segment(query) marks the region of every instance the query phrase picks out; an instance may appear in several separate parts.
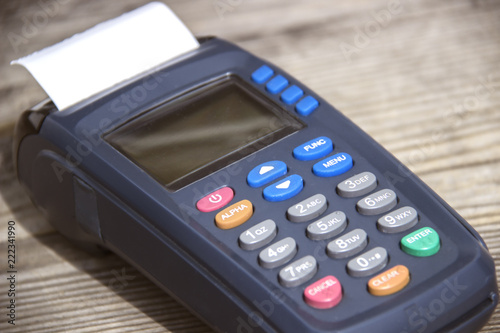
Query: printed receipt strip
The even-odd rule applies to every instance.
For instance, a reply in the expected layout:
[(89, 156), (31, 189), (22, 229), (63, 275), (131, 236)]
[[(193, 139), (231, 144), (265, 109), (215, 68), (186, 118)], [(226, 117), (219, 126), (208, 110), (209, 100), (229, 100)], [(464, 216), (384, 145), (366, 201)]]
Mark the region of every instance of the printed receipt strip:
[(199, 45), (196, 39), (186, 27), (167, 6), (159, 2), (152, 2), (128, 13), (100, 24), (80, 34), (75, 35), (59, 43), (12, 62), (24, 66), (38, 82), (56, 105), (59, 110), (63, 110), (139, 74), (152, 69), (184, 53), (196, 49)]

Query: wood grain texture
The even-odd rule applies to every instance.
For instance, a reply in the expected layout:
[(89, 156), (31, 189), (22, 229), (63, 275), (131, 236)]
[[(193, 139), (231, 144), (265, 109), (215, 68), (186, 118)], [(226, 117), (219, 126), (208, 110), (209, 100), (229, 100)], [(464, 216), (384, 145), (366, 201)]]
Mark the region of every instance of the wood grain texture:
[[(474, 226), (485, 239), (498, 266), (500, 259), (500, 2), (493, 0), (418, 1), (400, 0), (397, 8), (390, 7), (391, 2), (378, 0), (339, 1), (317, 0), (204, 0), (178, 0), (166, 2), (196, 35), (218, 35), (278, 65), (317, 92), (371, 135), (418, 175)], [(211, 332), (207, 327), (123, 260), (112, 254), (102, 257), (94, 257), (76, 248), (56, 232), (35, 209), (15, 179), (11, 158), (12, 133), (14, 124), (21, 112), (44, 98), (45, 94), (23, 69), (9, 66), (9, 61), (50, 45), (103, 21), (139, 6), (147, 1), (16, 0), (2, 3), (0, 10), (0, 177), (0, 303), (4, 309), (7, 286), (6, 276), (7, 221), (16, 220), (18, 266), (16, 327), (7, 324), (1, 309), (0, 332)], [(500, 313), (499, 309), (482, 332), (500, 332)], [(216, 11), (224, 3), (226, 12)], [(390, 8), (394, 13), (383, 16)]]

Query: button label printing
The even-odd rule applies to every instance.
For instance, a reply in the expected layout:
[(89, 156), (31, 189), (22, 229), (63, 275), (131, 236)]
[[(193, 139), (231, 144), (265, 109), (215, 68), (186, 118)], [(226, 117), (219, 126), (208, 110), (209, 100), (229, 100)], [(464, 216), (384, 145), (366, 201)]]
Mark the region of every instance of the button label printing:
[(242, 200), (226, 208), (218, 213), (215, 218), (216, 224), (219, 228), (224, 229), (230, 229), (238, 226), (242, 224), (248, 220), (253, 214), (253, 207), (252, 203), (248, 200)]
[(339, 175), (344, 173), (351, 169), (353, 165), (353, 161), (351, 156), (346, 153), (338, 153), (317, 163), (313, 166), (313, 170), (314, 174), (320, 177), (330, 177)]
[(261, 164), (257, 166), (250, 171), (247, 176), (247, 183), (252, 187), (256, 188), (264, 185), (286, 174), (287, 172), (287, 166), (284, 162), (280, 161), (270, 161)]
[(336, 239), (332, 241), (327, 244), (327, 253), (331, 258), (338, 259), (346, 258), (362, 251), (366, 246), (368, 242), (368, 237), (366, 232), (362, 229), (355, 229)]
[(288, 189), (290, 187), (291, 181), (292, 180), (287, 180), (282, 183), (278, 185), (276, 185), (276, 189)]
[(259, 170), (259, 175), (262, 175), (268, 173), (270, 171), (274, 170), (275, 168), (274, 166), (270, 166), (264, 165), (266, 166), (262, 166)]
[(338, 279), (334, 276), (330, 275), (323, 278), (315, 282), (307, 287), (304, 292), (304, 298), (306, 303), (312, 307), (319, 309), (328, 309), (334, 307), (339, 304), (342, 299), (342, 288), (341, 284)]
[(377, 247), (349, 261), (347, 265), (347, 270), (350, 275), (354, 277), (361, 277), (368, 276), (377, 272), (386, 266), (388, 259), (388, 255), (387, 250), (381, 247)]
[(313, 240), (322, 240), (330, 238), (335, 236), (339, 234), (344, 231), (347, 225), (347, 218), (345, 214), (341, 211), (336, 211), (308, 225), (307, 230), (307, 237)]
[(321, 215), (327, 208), (327, 201), (325, 196), (321, 194), (316, 194), (288, 208), (287, 213), (287, 217), (290, 221), (295, 222), (303, 222), (308, 221)]
[(277, 267), (289, 261), (294, 257), (297, 252), (297, 246), (295, 241), (292, 237), (288, 237), (271, 245), (263, 250), (259, 254), (259, 264), (263, 267), (269, 269)]
[(309, 141), (293, 149), (293, 156), (297, 159), (303, 161), (307, 161), (316, 159), (325, 156), (333, 151), (333, 145), (332, 140), (325, 136), (321, 136), (317, 138)]
[(357, 209), (361, 214), (366, 215), (375, 215), (383, 213), (395, 207), (397, 203), (397, 196), (395, 192), (389, 189), (383, 189), (360, 200), (356, 205)]
[(232, 200), (234, 196), (234, 193), (232, 189), (228, 187), (224, 187), (211, 193), (207, 195), (198, 201), (196, 205), (197, 209), (203, 212), (210, 212), (222, 208)]
[(368, 289), (371, 294), (377, 296), (385, 296), (393, 294), (403, 289), (410, 281), (410, 276), (409, 271), (407, 267), (403, 265), (398, 265), (376, 276), (369, 280), (368, 285)]
[(241, 233), (239, 237), (239, 241), (240, 247), (246, 250), (253, 250), (261, 247), (267, 244), (273, 240), (277, 233), (277, 228), (275, 223), (272, 219), (268, 219), (256, 225)]
[(278, 276), (280, 284), (284, 286), (289, 288), (297, 286), (309, 280), (316, 274), (317, 270), (317, 264), (316, 260), (313, 256), (309, 255), (295, 261), (281, 270)]
[(387, 233), (395, 233), (404, 231), (412, 227), (417, 224), (418, 220), (418, 215), (417, 211), (413, 207), (405, 206), (387, 214), (380, 218), (377, 222), (377, 226), (380, 231)]
[(286, 200), (296, 195), (302, 191), (303, 187), (303, 180), (301, 176), (295, 174), (287, 177), (278, 182), (267, 187), (263, 191), (263, 195), (266, 200), (274, 202)]
[(358, 174), (351, 177), (342, 182), (337, 185), (337, 191), (339, 195), (346, 198), (350, 198), (366, 194), (375, 189), (377, 185), (377, 181), (376, 177), (373, 173), (369, 172), (365, 172)]
[(440, 249), (440, 238), (437, 232), (432, 228), (428, 227), (424, 227), (416, 231), (405, 236), (401, 241), (401, 246), (403, 251), (408, 254), (419, 257), (424, 257), (431, 256), (437, 253)]

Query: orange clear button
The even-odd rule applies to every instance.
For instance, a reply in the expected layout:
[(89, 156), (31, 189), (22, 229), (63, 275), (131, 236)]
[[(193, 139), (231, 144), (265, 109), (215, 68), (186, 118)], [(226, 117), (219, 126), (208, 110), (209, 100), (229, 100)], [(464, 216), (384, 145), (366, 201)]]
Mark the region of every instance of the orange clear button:
[(248, 200), (242, 200), (226, 208), (218, 213), (215, 218), (216, 224), (219, 228), (224, 229), (229, 229), (234, 228), (242, 224), (248, 220), (253, 214), (253, 207), (252, 203)]
[(369, 280), (368, 284), (368, 288), (370, 293), (376, 296), (385, 296), (390, 295), (399, 291), (405, 287), (409, 283), (410, 279), (409, 271), (407, 267), (403, 265), (399, 265), (385, 271)]

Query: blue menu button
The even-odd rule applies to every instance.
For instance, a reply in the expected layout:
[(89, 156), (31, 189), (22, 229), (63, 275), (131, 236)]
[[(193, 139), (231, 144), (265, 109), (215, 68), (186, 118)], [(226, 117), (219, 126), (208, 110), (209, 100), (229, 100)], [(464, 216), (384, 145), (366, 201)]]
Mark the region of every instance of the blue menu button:
[(322, 177), (330, 177), (339, 175), (344, 173), (351, 169), (353, 165), (353, 161), (351, 156), (346, 153), (338, 153), (323, 160), (317, 163), (313, 167), (313, 171), (315, 175)]
[(294, 174), (283, 179), (278, 182), (266, 187), (263, 191), (264, 198), (269, 201), (275, 202), (280, 201), (286, 200), (296, 195), (302, 191), (303, 187), (303, 180), (301, 176)]
[(297, 159), (303, 161), (307, 161), (312, 160), (323, 157), (330, 153), (333, 149), (333, 145), (332, 140), (327, 137), (322, 136), (307, 142), (297, 147), (293, 151), (293, 156)]

